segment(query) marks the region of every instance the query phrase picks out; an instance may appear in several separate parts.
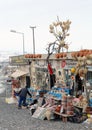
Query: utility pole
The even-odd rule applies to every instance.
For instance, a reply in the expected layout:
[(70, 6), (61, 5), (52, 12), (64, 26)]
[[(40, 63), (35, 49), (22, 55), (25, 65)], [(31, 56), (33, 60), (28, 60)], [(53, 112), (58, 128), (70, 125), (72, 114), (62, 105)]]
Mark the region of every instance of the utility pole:
[(30, 26), (31, 30), (32, 28), (33, 38), (33, 54), (35, 54), (35, 40), (34, 33), (34, 29), (37, 27), (35, 26)]

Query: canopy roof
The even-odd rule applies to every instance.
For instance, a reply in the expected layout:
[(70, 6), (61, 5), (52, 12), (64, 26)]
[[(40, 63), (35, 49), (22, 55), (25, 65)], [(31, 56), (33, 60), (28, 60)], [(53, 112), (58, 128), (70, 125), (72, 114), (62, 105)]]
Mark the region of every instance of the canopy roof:
[(11, 77), (16, 78), (23, 76), (28, 74), (30, 72), (20, 70), (16, 70), (15, 72), (11, 74)]

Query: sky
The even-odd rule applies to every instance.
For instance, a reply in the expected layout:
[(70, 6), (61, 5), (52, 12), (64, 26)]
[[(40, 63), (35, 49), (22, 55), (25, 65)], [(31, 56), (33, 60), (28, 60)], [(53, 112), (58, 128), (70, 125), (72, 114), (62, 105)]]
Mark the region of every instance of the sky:
[(21, 54), (23, 53), (23, 35), (18, 33), (14, 33), (10, 31), (12, 30), (16, 30), (18, 32), (22, 32), (24, 35), (24, 45), (25, 53), (33, 53), (33, 35), (32, 30), (29, 26), (37, 26), (34, 30), (35, 44), (35, 53), (47, 53), (46, 48), (48, 44), (49, 43), (54, 41), (55, 39), (53, 35), (49, 32), (49, 25), (56, 21), (57, 21), (57, 17), (58, 15), (60, 21), (65, 21), (69, 19), (72, 22), (70, 26), (70, 30), (69, 31), (70, 35), (67, 39), (67, 43), (69, 44), (69, 51), (76, 51), (82, 49), (92, 49), (92, 15), (91, 17), (92, 11), (92, 0), (0, 0), (0, 52), (4, 51), (9, 53), (11, 52)]

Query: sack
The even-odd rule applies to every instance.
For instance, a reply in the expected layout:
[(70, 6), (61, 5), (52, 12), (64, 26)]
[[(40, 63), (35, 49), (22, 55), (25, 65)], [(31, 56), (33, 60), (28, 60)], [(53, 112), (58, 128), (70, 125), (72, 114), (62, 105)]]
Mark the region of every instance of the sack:
[(43, 120), (45, 119), (45, 116), (46, 108), (40, 107), (38, 107), (33, 114), (32, 117), (37, 118)]
[(45, 112), (45, 116), (47, 120), (49, 120), (54, 119), (54, 115), (52, 111), (48, 110)]

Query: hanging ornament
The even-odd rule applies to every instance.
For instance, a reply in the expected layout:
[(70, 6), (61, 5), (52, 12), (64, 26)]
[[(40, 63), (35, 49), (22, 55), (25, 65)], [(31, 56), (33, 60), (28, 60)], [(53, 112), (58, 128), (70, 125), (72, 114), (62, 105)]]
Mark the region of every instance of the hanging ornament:
[(76, 69), (75, 68), (71, 68), (71, 73), (75, 73)]

